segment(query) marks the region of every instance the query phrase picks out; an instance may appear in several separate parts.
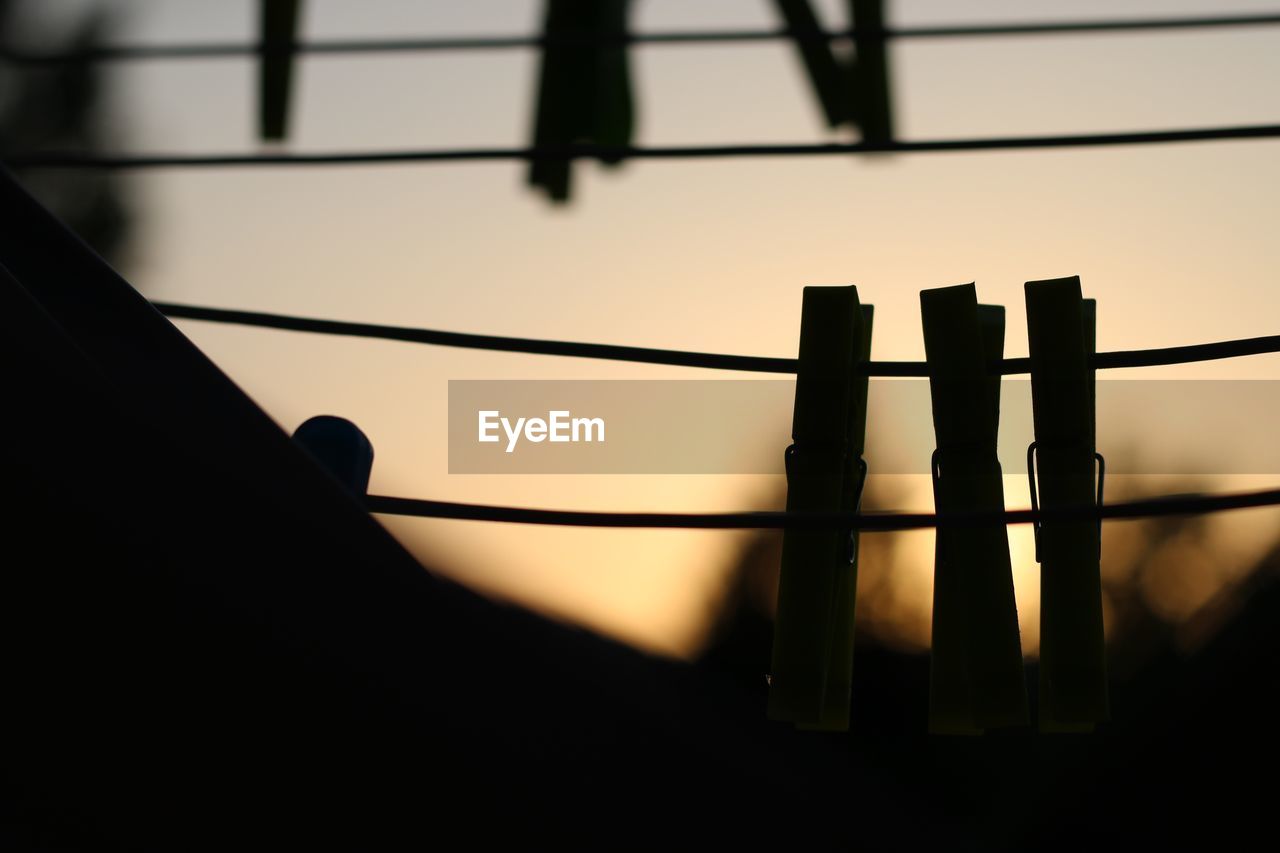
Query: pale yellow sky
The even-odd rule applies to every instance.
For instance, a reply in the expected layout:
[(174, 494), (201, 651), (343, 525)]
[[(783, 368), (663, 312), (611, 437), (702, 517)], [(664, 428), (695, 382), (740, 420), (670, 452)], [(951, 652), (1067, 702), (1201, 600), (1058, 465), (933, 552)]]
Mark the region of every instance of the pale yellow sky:
[[(1026, 354), (1021, 285), (1028, 280), (1076, 274), (1099, 304), (1099, 349), (1137, 348), (1280, 332), (1279, 268), (1280, 142), (1254, 141), (1135, 148), (916, 155), (874, 160), (833, 158), (630, 163), (613, 173), (580, 164), (573, 206), (555, 210), (522, 186), (524, 166), (510, 163), (155, 172), (135, 176), (139, 242), (130, 278), (154, 299), (477, 332), (782, 356), (794, 355), (802, 285), (855, 283), (877, 310), (874, 359), (922, 358), (917, 292), (922, 288), (976, 280), (981, 299), (1009, 306), (1008, 355)], [(452, 350), (183, 323), (181, 328), (288, 429), (317, 412), (340, 414), (359, 422), (378, 449), (371, 492), (456, 500), (580, 508), (706, 511), (762, 507), (778, 486), (768, 477), (449, 476), (445, 469), (446, 380), (466, 378), (709, 378), (711, 372)], [(890, 51), (898, 132), (902, 138), (1058, 133), (1277, 122), (1280, 27), (1204, 32), (897, 42)], [(419, 555), (467, 582), (545, 607), (657, 650), (682, 653), (696, 642), (705, 609), (743, 533), (551, 530), (457, 522), (388, 522)], [(523, 144), (529, 127), (536, 54), (512, 52), (305, 59), (300, 63), (292, 148), (307, 150)], [(636, 49), (641, 142), (653, 144), (820, 140), (827, 135), (790, 46), (770, 44)], [(122, 148), (189, 152), (254, 150), (253, 65), (240, 59), (116, 65), (115, 125)], [(318, 37), (528, 32), (541, 6), (529, 0), (349, 2), (308, 2), (307, 35)], [(901, 24), (1280, 11), (1278, 2), (983, 2), (959, 3), (890, 1), (890, 22)], [(253, 3), (120, 1), (119, 40), (251, 39)], [(636, 0), (639, 27), (652, 29), (772, 25), (772, 5), (764, 0)], [(1142, 376), (1280, 378), (1275, 356), (1145, 372)], [(1024, 628), (1034, 604), (1035, 572), (1025, 531), (1013, 533)], [(925, 534), (913, 569), (926, 583), (930, 538)], [(1025, 478), (1010, 477), (1009, 504), (1025, 506)], [(917, 481), (911, 504), (929, 507), (928, 489)], [(833, 24), (843, 3), (823, 2)], [(47, 3), (60, 12), (85, 3)]]

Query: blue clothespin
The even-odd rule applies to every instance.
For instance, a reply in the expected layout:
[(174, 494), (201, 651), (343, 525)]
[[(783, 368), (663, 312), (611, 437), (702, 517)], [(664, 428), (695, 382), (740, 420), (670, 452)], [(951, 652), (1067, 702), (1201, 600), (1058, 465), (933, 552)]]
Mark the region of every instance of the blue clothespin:
[[(999, 521), (986, 524), (938, 528), (936, 542), (929, 729), (935, 733), (962, 734), (1028, 724), (1028, 710), (1007, 530)], [(974, 284), (921, 291), (921, 306), (937, 448), (932, 465), (937, 513), (1004, 512), (1003, 479), (997, 452), (1000, 381), (998, 365), (1004, 351), (1004, 308), (978, 304)]]
[(366, 435), (351, 421), (335, 416), (322, 415), (310, 418), (298, 427), (293, 434), (293, 440), (302, 447), (349, 490), (354, 494), (362, 498), (366, 495), (374, 456), (372, 445)]

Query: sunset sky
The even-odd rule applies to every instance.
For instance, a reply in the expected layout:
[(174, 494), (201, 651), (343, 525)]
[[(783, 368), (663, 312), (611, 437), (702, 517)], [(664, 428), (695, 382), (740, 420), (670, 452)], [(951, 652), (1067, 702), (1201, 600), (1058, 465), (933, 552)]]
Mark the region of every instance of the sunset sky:
[[(555, 209), (525, 187), (523, 163), (141, 171), (130, 178), (137, 226), (126, 278), (157, 300), (463, 331), (773, 356), (795, 355), (802, 285), (855, 284), (877, 311), (873, 359), (922, 359), (919, 290), (976, 280), (981, 300), (1008, 305), (1007, 356), (1026, 355), (1023, 282), (1075, 274), (1098, 303), (1098, 348), (1129, 349), (1279, 333), (1280, 141), (1251, 141), (1078, 150), (628, 163), (614, 171), (578, 164), (572, 205)], [(722, 378), (708, 371), (480, 352), (179, 322), (180, 327), (287, 430), (316, 413), (356, 420), (376, 446), (373, 493), (461, 501), (573, 508), (696, 511), (776, 508), (781, 478), (764, 476), (448, 475), (445, 438), (448, 379)], [(1206, 31), (897, 41), (889, 49), (897, 134), (902, 139), (1098, 132), (1279, 122), (1280, 27)], [(701, 637), (709, 607), (745, 533), (604, 531), (383, 519), (424, 562), (470, 585), (537, 606), (661, 652), (688, 655)], [(304, 58), (298, 63), (290, 151), (518, 146), (527, 143), (538, 54), (516, 51)], [(642, 46), (633, 51), (641, 144), (799, 142), (856, 137), (827, 133), (792, 45)], [(243, 59), (123, 63), (110, 66), (109, 126), (118, 151), (255, 152), (255, 65)], [(539, 25), (541, 4), (532, 0), (307, 2), (305, 38), (530, 33)], [(1270, 2), (1090, 2), (890, 0), (890, 24), (972, 23), (1280, 11)], [(119, 1), (110, 39), (130, 43), (254, 39), (256, 4), (243, 0)], [(635, 0), (638, 30), (775, 26), (774, 6), (765, 0)], [(1280, 379), (1280, 357), (1266, 357), (1142, 371), (1141, 377)], [(1225, 565), (1275, 533), (1276, 513), (1260, 510), (1219, 522)], [(1028, 529), (1010, 531), (1024, 632), (1033, 648), (1036, 583)], [(900, 575), (927, 609), (932, 533), (909, 536)], [(1099, 435), (1100, 449), (1121, 453), (1162, 422), (1152, 411), (1124, 435)], [(927, 478), (903, 476), (901, 508), (931, 508)], [(1026, 506), (1026, 477), (1007, 476), (1007, 503)], [(1214, 488), (1259, 487), (1280, 477), (1217, 479)], [(872, 412), (869, 433), (892, 430), (894, 412)], [(819, 2), (830, 25), (841, 25), (843, 2)], [(71, 16), (90, 4), (54, 0), (50, 11)]]

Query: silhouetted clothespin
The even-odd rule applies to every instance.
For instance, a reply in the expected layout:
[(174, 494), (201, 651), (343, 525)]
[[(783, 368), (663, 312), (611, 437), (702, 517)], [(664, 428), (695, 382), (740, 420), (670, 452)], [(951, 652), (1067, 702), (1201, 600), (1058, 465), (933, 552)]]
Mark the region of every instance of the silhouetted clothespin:
[[(988, 729), (1028, 724), (1028, 711), (1007, 530), (1001, 521), (981, 525), (939, 526), (936, 536), (930, 696), (930, 730), (935, 733), (977, 733)], [(1000, 380), (999, 366), (1004, 344), (1004, 308), (977, 304), (974, 284), (921, 291), (921, 307), (937, 447), (932, 466), (937, 513), (1004, 512), (1002, 469), (997, 456)]]
[[(808, 287), (804, 289), (797, 381), (791, 445), (786, 452), (787, 511), (857, 511), (867, 470), (861, 456), (864, 444), (867, 374), (857, 366), (869, 359), (873, 312), (871, 306), (860, 306), (856, 288), (851, 287)], [(857, 530), (787, 530), (784, 534), (768, 706), (769, 719), (789, 721), (806, 728), (841, 730), (848, 728), (858, 544)]]
[(262, 139), (272, 141), (284, 140), (287, 131), (289, 106), (301, 0), (260, 0), (260, 27), (261, 51), (259, 94), (259, 131)]
[[(1104, 463), (1095, 446), (1095, 372), (1091, 364), (1095, 351), (1096, 303), (1082, 298), (1078, 276), (1025, 284), (1035, 440), (1027, 452), (1033, 508), (1051, 509), (1090, 507), (1101, 503)], [(1109, 717), (1100, 571), (1101, 521), (1082, 519), (1045, 521), (1036, 527), (1036, 549), (1041, 568), (1040, 682), (1039, 725), (1045, 731), (1087, 731)]]
[(855, 43), (856, 59), (852, 69), (854, 118), (860, 129), (864, 142), (887, 144), (894, 138), (884, 21), (884, 0), (850, 0), (851, 17), (855, 24)]
[(849, 92), (849, 71), (832, 50), (830, 43), (822, 38), (822, 28), (808, 0), (775, 0), (787, 26), (795, 38), (797, 47), (815, 93), (829, 126), (834, 128), (853, 121), (854, 117)]
[[(543, 51), (533, 143), (536, 148), (556, 148), (582, 143), (621, 148), (631, 144), (634, 122), (634, 107), (626, 41), (630, 0), (548, 0), (545, 14)], [(530, 166), (529, 183), (544, 190), (552, 201), (567, 201), (570, 195), (571, 163), (567, 158), (535, 159)], [(621, 158), (601, 157), (607, 165), (617, 165)]]
[(365, 434), (351, 421), (335, 416), (322, 415), (310, 418), (298, 427), (293, 434), (293, 440), (304, 449), (353, 493), (362, 498), (366, 495), (373, 462), (374, 453), (371, 443)]
[(866, 143), (887, 144), (893, 140), (893, 126), (884, 25), (883, 0), (849, 0), (849, 15), (855, 31), (853, 60), (847, 62), (835, 52), (831, 42), (823, 37), (823, 30), (808, 0), (775, 0), (787, 27), (796, 38), (796, 45), (828, 124), (832, 128), (848, 124), (858, 126)]

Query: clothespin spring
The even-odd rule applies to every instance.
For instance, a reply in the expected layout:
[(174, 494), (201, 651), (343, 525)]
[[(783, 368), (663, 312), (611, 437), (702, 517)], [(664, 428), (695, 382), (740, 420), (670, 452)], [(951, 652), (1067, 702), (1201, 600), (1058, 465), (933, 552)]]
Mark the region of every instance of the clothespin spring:
[[(861, 505), (868, 474), (868, 466), (864, 458), (859, 457), (857, 461), (859, 472), (859, 481), (853, 507), (855, 513), (861, 512)], [(847, 563), (851, 565), (855, 563), (857, 556), (857, 546), (856, 542), (857, 528), (851, 527), (848, 532), (846, 543), (847, 552), (846, 557)]]
[(935, 508), (940, 506), (939, 484), (941, 476), (940, 466), (940, 461), (942, 453), (942, 448), (935, 448), (931, 456), (931, 473), (934, 502)]
[[(1027, 465), (1031, 508), (1034, 513), (1039, 511), (1038, 491), (1036, 477), (1036, 467), (1035, 462), (1037, 450), (1037, 442), (1033, 441), (1029, 445), (1027, 451)], [(1105, 457), (1100, 453), (1095, 451), (1093, 455), (1097, 464), (1096, 504), (1100, 507), (1103, 503), (1105, 476)], [(1041, 562), (1040, 551), (1040, 539), (1041, 523), (1037, 520), (1032, 522), (1035, 542), (1035, 558), (1037, 562)], [(1098, 518), (1099, 536), (1099, 551), (1101, 555), (1101, 537), (1102, 519)], [(935, 462), (935, 495), (936, 491), (936, 460)]]
[[(853, 511), (859, 513), (868, 474), (868, 466), (864, 458), (858, 457), (857, 462), (859, 473), (859, 480), (853, 503)], [(845, 560), (852, 565), (856, 560), (857, 553), (855, 544), (856, 528), (850, 527), (847, 533)], [(784, 457), (785, 470), (790, 474), (795, 457), (801, 452), (797, 444), (793, 443), (787, 447)]]

